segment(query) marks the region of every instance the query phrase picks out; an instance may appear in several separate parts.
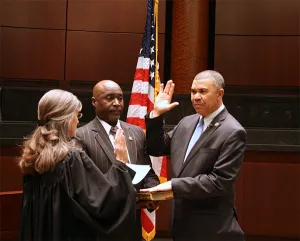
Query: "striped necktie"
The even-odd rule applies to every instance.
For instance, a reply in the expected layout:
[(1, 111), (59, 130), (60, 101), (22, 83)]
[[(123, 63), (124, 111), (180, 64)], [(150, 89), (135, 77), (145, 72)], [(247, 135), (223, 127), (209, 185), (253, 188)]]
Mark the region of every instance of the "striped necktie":
[(110, 130), (110, 134), (113, 135), (114, 139), (115, 138), (118, 127), (116, 126), (112, 126)]

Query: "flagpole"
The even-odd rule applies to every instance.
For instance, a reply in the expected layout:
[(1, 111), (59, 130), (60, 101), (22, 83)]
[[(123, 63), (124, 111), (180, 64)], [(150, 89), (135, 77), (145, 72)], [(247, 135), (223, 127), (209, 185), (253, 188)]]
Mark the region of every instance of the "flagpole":
[(158, 12), (159, 0), (153, 0), (154, 2), (154, 19), (156, 35), (156, 55), (155, 78), (155, 89), (154, 100), (155, 100), (157, 95), (158, 95), (160, 88), (160, 83), (159, 70), (158, 53)]

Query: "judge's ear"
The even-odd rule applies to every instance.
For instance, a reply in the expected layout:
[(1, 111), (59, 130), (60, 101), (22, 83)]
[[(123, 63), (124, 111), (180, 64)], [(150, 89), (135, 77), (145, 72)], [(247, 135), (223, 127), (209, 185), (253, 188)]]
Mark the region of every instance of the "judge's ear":
[(91, 98), (92, 104), (95, 108), (96, 106), (96, 104), (97, 100), (93, 97)]

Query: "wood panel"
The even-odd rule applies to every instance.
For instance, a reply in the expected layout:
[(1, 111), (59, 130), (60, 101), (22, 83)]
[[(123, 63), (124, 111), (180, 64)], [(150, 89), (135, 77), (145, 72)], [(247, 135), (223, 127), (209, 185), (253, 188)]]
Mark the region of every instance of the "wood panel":
[(186, 94), (190, 93), (191, 83), (197, 73), (208, 68), (208, 48), (209, 4), (207, 0), (194, 1), (186, 0), (174, 0), (173, 5), (172, 38), (171, 69), (171, 77), (176, 85), (176, 94)]
[(1, 145), (0, 168), (0, 240), (17, 240), (18, 235), (20, 226), (21, 205), (22, 199), (22, 175), (20, 170), (17, 165), (16, 161), (16, 157), (20, 155), (20, 148), (16, 145)]
[[(142, 39), (142, 34), (114, 34), (98, 32), (68, 31), (67, 44), (66, 78), (68, 80), (89, 80), (94, 81), (104, 79), (111, 79), (120, 82), (132, 83), (134, 75)], [(159, 51), (164, 54), (164, 34), (159, 34)], [(163, 76), (164, 62), (164, 56), (161, 54), (159, 58), (161, 71), (160, 72), (161, 76)]]
[(1, 148), (0, 171), (0, 192), (17, 191), (22, 190), (22, 174), (17, 164), (17, 158), (20, 154), (20, 147), (12, 145), (1, 145), (0, 148)]
[(279, 237), (300, 238), (300, 234), (299, 230), (300, 224), (300, 159), (299, 153), (268, 152), (246, 151), (241, 173), (238, 178), (236, 188), (236, 203), (241, 226), (247, 235), (255, 235)]
[(1, 159), (0, 170), (0, 192), (5, 192), (9, 191), (22, 190), (22, 175), (20, 170), (18, 166), (17, 165), (17, 158), (15, 157), (3, 157), (2, 155)]
[[(68, 7), (68, 29), (77, 30), (99, 31), (116, 32), (125, 32), (142, 33), (144, 32), (144, 28), (147, 10), (147, 0), (142, 1), (140, 0), (113, 0), (109, 1), (97, 0), (90, 1), (82, 0), (69, 0)], [(166, 0), (159, 0), (159, 33), (165, 33), (165, 22)]]
[(244, 221), (244, 226), (246, 233), (250, 234), (283, 237), (300, 238), (299, 228), (300, 224), (300, 164), (258, 163), (245, 163), (244, 168), (244, 179), (243, 206), (245, 218)]
[(273, 36), (266, 37), (258, 36), (216, 36), (215, 49), (215, 69), (222, 73), (225, 79), (226, 85), (269, 86), (299, 86), (299, 70), (300, 63), (299, 59), (300, 37), (296, 36), (283, 37)]
[(299, 19), (300, 11), (300, 0), (216, 0), (216, 25), (215, 32), (216, 34), (249, 35), (300, 35), (300, 23)]
[(44, 28), (65, 29), (66, 23), (66, 0), (49, 0), (45, 1), (19, 0), (2, 0), (2, 6), (0, 12), (2, 23), (5, 26), (25, 27), (34, 28)]
[(156, 213), (156, 227), (157, 231), (162, 231), (169, 232), (170, 228), (170, 201), (164, 201), (160, 203), (159, 208)]
[(20, 226), (21, 205), (22, 199), (22, 194), (21, 192), (1, 193), (0, 191), (0, 208), (1, 206), (0, 219), (1, 224), (0, 227), (0, 240), (11, 240), (9, 239), (17, 240), (18, 235)]
[(64, 78), (64, 59), (65, 31), (61, 30), (41, 30), (33, 29), (11, 28), (2, 28), (1, 64), (2, 70), (1, 77), (12, 78), (21, 78), (44, 79), (55, 79), (59, 80)]

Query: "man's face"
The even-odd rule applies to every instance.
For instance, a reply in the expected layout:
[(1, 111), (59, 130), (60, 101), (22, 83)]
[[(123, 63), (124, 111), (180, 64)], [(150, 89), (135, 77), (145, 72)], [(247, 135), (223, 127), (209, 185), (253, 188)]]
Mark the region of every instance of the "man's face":
[(92, 103), (95, 108), (96, 114), (100, 119), (105, 121), (110, 124), (110, 125), (115, 126), (121, 115), (124, 107), (123, 97), (123, 93), (120, 87), (116, 83), (112, 82), (108, 82), (100, 86), (97, 92), (97, 95), (92, 98)]
[(208, 79), (202, 79), (200, 80), (194, 80), (192, 84), (191, 91), (191, 101), (194, 108), (197, 113), (205, 117), (206, 116), (212, 113), (218, 109), (222, 103), (222, 99), (224, 92), (224, 90), (219, 88), (215, 85), (214, 80)]

